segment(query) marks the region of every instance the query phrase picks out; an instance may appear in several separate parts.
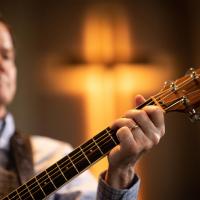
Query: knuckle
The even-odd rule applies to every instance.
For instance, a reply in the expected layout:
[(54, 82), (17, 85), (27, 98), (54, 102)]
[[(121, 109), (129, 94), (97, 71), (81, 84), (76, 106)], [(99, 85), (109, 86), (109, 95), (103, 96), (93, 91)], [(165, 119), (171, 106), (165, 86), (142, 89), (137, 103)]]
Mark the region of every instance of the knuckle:
[(158, 129), (158, 133), (157, 134), (161, 137), (163, 137), (165, 133), (165, 126), (163, 125)]
[(129, 110), (126, 114), (125, 116), (127, 116), (125, 117), (131, 119), (131, 125), (133, 125), (133, 121), (137, 120), (135, 121), (142, 119), (140, 120), (147, 121), (148, 117), (148, 116), (145, 110), (139, 110), (133, 109), (135, 110)]
[(132, 127), (133, 125), (132, 126), (133, 122), (131, 119), (127, 118), (120, 118), (116, 120), (111, 124), (111, 128), (116, 129), (118, 129), (124, 126)]
[(141, 119), (146, 120), (147, 117), (147, 113), (143, 110), (139, 110), (135, 113), (135, 117), (136, 119), (140, 118)]
[(116, 134), (117, 138), (119, 141), (121, 143), (123, 139), (123, 132), (122, 128), (121, 128), (117, 130)]
[(116, 128), (120, 126), (118, 125), (121, 123), (121, 119), (122, 118), (118, 119), (111, 123), (110, 127), (112, 128)]
[(160, 133), (161, 131), (161, 136), (164, 136), (165, 134), (165, 128), (164, 124), (161, 128)]
[(153, 109), (153, 113), (154, 113), (158, 115), (162, 115), (163, 113), (164, 112), (160, 109), (162, 108), (156, 107)]
[(128, 127), (124, 126), (120, 127), (117, 131), (117, 135), (122, 136), (120, 135), (124, 135), (124, 133), (126, 133), (128, 129)]
[(117, 137), (118, 138), (120, 142), (127, 140), (127, 138), (131, 137), (129, 136), (130, 132), (129, 128), (126, 126), (122, 126), (124, 127), (119, 128), (116, 133)]
[(144, 147), (145, 150), (150, 150), (153, 146), (153, 142), (152, 141), (148, 141), (148, 143), (147, 141)]
[(147, 115), (145, 110), (140, 110), (139, 112), (138, 110), (138, 115), (142, 116), (146, 116)]
[(130, 129), (131, 128), (134, 126), (134, 123), (132, 119), (128, 118), (127, 121), (127, 125)]
[(163, 115), (163, 111), (160, 107), (156, 106), (148, 106), (148, 108), (147, 112), (153, 115)]
[(157, 145), (158, 144), (160, 140), (160, 135), (159, 137), (158, 133), (154, 133), (153, 136), (153, 140), (152, 140), (154, 145)]
[(139, 154), (140, 154), (141, 148), (140, 148), (137, 146), (132, 146), (132, 148), (130, 148), (130, 151), (131, 155), (135, 155), (135, 156)]
[(129, 110), (125, 113), (125, 117), (129, 118), (133, 116), (133, 114), (137, 111), (135, 110), (131, 109), (133, 110)]

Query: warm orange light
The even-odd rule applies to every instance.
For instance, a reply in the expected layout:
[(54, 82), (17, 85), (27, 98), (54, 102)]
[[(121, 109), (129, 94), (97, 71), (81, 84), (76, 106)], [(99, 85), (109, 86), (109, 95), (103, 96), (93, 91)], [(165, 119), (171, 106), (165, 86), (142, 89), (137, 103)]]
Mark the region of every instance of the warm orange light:
[[(45, 88), (48, 88), (50, 93), (62, 95), (68, 94), (71, 95), (80, 95), (83, 97), (85, 104), (85, 109), (86, 123), (85, 135), (85, 139), (89, 138), (106, 127), (116, 118), (123, 115), (124, 112), (134, 106), (134, 96), (139, 93), (144, 95), (160, 89), (164, 80), (167, 80), (172, 74), (172, 69), (152, 66), (148, 65), (148, 67), (144, 65), (130, 65), (120, 64), (110, 70), (100, 65), (87, 66), (83, 65), (77, 66), (73, 68), (72, 67), (48, 68), (44, 74), (46, 74), (45, 84), (47, 84)], [(106, 162), (104, 161), (98, 164), (93, 168), (93, 172), (97, 175), (101, 170), (106, 168)]]
[(130, 29), (127, 15), (122, 6), (116, 6), (116, 5), (108, 8), (104, 7), (93, 7), (89, 9), (86, 15), (85, 20), (84, 28), (83, 41), (84, 55), (86, 60), (90, 63), (111, 63), (119, 61), (125, 62), (130, 61), (132, 50), (133, 52), (130, 34)]

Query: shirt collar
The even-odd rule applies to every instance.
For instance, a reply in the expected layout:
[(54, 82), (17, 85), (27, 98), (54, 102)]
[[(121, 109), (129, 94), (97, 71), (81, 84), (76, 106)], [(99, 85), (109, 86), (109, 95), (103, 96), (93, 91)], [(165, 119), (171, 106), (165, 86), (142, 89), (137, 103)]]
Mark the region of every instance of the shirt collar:
[[(1, 134), (0, 141), (0, 149), (9, 150), (9, 147), (10, 139), (14, 133), (15, 129), (15, 125), (13, 117), (11, 113), (8, 113), (5, 118), (4, 121), (5, 119), (5, 124)], [(3, 126), (3, 121), (1, 121), (1, 122)]]

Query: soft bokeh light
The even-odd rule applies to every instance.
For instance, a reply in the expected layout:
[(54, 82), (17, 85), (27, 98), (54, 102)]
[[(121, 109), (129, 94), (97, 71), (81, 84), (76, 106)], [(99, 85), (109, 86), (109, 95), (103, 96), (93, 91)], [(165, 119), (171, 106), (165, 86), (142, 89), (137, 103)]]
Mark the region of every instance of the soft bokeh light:
[[(145, 95), (150, 94), (154, 91), (159, 90), (163, 82), (171, 76), (172, 72), (172, 68), (165, 69), (154, 66), (120, 64), (110, 70), (102, 65), (82, 65), (74, 67), (69, 67), (47, 68), (44, 74), (46, 74), (45, 87), (49, 93), (53, 93), (59, 95), (80, 95), (84, 100), (86, 122), (85, 139), (89, 139), (96, 133), (107, 126), (116, 118), (120, 116), (128, 109), (132, 108), (134, 105), (134, 96), (139, 93)], [(97, 175), (107, 166), (105, 161), (102, 161), (93, 167), (93, 172)]]
[(86, 14), (83, 33), (83, 41), (84, 55), (87, 62), (92, 63), (107, 63), (107, 64), (119, 61), (127, 62), (130, 61), (133, 50), (132, 42), (130, 34), (130, 27), (128, 18), (127, 14), (123, 8), (123, 6), (113, 4), (108, 7), (100, 6), (93, 6), (89, 8)]

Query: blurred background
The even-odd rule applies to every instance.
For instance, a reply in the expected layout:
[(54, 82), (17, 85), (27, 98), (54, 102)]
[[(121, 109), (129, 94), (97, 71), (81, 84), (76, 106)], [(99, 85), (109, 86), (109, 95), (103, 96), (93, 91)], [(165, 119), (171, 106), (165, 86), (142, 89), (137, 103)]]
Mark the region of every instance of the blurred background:
[[(155, 94), (163, 87), (163, 83), (167, 80), (172, 80), (184, 75), (189, 67), (197, 67), (200, 63), (200, 0), (173, 0), (165, 1), (151, 0), (147, 1), (141, 0), (67, 0), (63, 1), (15, 0), (0, 1), (0, 12), (11, 25), (15, 34), (17, 55), (18, 75), (18, 90), (15, 100), (10, 109), (14, 114), (17, 126), (21, 131), (48, 136), (65, 141), (77, 146), (106, 127), (116, 118), (122, 115), (128, 109), (134, 107), (134, 96), (139, 93), (147, 97)], [(137, 166), (137, 171), (141, 179), (140, 200), (177, 200), (200, 199), (199, 183), (200, 177), (200, 138), (199, 134), (200, 122), (192, 124), (185, 115), (178, 113), (171, 113), (166, 116), (166, 135), (162, 140), (159, 145), (141, 159)], [(105, 159), (91, 169), (96, 177), (107, 165)]]

